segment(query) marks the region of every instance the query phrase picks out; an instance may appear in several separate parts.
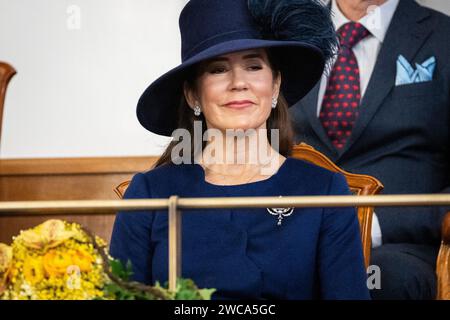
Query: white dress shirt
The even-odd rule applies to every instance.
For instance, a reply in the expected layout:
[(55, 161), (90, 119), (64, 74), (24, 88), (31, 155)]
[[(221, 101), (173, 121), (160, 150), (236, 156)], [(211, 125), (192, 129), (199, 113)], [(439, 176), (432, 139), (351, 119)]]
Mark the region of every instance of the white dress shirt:
[[(368, 14), (361, 18), (358, 22), (362, 24), (371, 34), (359, 42), (352, 48), (357, 60), (360, 72), (360, 84), (361, 96), (362, 98), (366, 90), (376, 62), (377, 57), (385, 37), (388, 28), (400, 0), (388, 0), (380, 6), (373, 6), (368, 8)], [(331, 0), (332, 20), (336, 30), (350, 21), (342, 12), (337, 4), (336, 0)], [(376, 247), (382, 245), (382, 234), (377, 216), (374, 213), (372, 223), (372, 247)], [(328, 77), (325, 72), (321, 79), (318, 98), (317, 116), (319, 116), (323, 99), (328, 81)]]

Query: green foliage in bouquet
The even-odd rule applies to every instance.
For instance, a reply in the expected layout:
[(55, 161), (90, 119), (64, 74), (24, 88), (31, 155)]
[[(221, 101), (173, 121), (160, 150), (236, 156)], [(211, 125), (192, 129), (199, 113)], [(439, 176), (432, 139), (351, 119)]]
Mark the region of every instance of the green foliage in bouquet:
[(106, 296), (113, 296), (117, 300), (153, 300), (157, 299), (168, 300), (210, 300), (212, 295), (215, 291), (215, 289), (199, 289), (191, 279), (184, 279), (182, 278), (177, 280), (177, 288), (175, 292), (169, 291), (167, 281), (162, 287), (159, 282), (156, 282), (155, 286), (146, 286), (136, 282), (130, 282), (129, 280), (132, 274), (132, 266), (130, 261), (124, 266), (120, 260), (110, 259), (111, 273), (111, 277), (116, 280), (105, 286), (105, 290)]
[(132, 274), (132, 267), (130, 261), (124, 266), (119, 260), (115, 260), (108, 254), (106, 242), (75, 223), (71, 223), (59, 220), (49, 220), (34, 228), (23, 231), (18, 236), (13, 238), (12, 246), (0, 243), (0, 299), (47, 300), (88, 300), (92, 299), (113, 300), (171, 300), (175, 299), (192, 300), (209, 300), (215, 289), (199, 289), (192, 280), (184, 279), (177, 280), (177, 290), (173, 292), (169, 291), (166, 283), (163, 287), (158, 283), (152, 286), (130, 281)]

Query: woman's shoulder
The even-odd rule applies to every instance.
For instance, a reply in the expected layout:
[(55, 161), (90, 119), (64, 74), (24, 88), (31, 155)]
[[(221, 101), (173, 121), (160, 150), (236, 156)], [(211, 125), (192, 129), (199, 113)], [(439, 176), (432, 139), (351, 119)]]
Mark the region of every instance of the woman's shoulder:
[(332, 179), (337, 173), (327, 169), (304, 160), (292, 157), (288, 157), (287, 159), (289, 162), (289, 170), (292, 173), (296, 173), (303, 176), (312, 176), (316, 178), (322, 177), (326, 179)]
[(319, 166), (298, 158), (289, 157), (287, 160), (286, 167), (282, 175), (285, 179), (298, 184), (306, 185), (308, 190), (320, 190), (320, 193), (337, 194), (347, 193), (348, 187), (346, 179), (343, 174), (329, 170)]
[(171, 164), (165, 164), (154, 168), (153, 168), (143, 172), (136, 173), (133, 177), (128, 188), (143, 190), (146, 190), (148, 194), (159, 193), (159, 191), (168, 190), (182, 189), (186, 184), (191, 183), (195, 177), (195, 170), (193, 164), (183, 164), (179, 165)]
[(148, 178), (152, 179), (156, 179), (164, 177), (169, 177), (173, 175), (176, 175), (183, 174), (187, 171), (185, 170), (187, 165), (183, 164), (178, 165), (171, 163), (167, 163), (169, 164), (164, 164), (157, 167), (154, 167), (142, 173), (144, 175)]

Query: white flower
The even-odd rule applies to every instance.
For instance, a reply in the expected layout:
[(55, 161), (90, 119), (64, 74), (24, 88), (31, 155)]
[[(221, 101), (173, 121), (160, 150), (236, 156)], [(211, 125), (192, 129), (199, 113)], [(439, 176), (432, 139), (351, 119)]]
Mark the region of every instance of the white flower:
[(21, 285), (20, 289), (21, 289), (20, 293), (18, 294), (21, 296), (27, 297), (31, 297), (33, 295), (33, 291), (32, 288), (28, 282), (24, 281)]

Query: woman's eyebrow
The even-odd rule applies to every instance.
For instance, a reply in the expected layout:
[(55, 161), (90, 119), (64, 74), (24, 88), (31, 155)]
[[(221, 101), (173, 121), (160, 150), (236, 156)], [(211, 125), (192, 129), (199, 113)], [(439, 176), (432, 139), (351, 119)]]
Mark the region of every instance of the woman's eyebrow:
[[(263, 57), (261, 54), (257, 53), (251, 53), (244, 56), (243, 55), (243, 59), (248, 60), (246, 59), (251, 59), (256, 58), (263, 59)], [(225, 62), (229, 61), (229, 59), (225, 57), (215, 57), (217, 58), (213, 58), (207, 62), (213, 63), (211, 62)]]
[(257, 53), (254, 53), (246, 55), (242, 58), (245, 59), (249, 59), (258, 58), (263, 59), (263, 56), (261, 54)]

